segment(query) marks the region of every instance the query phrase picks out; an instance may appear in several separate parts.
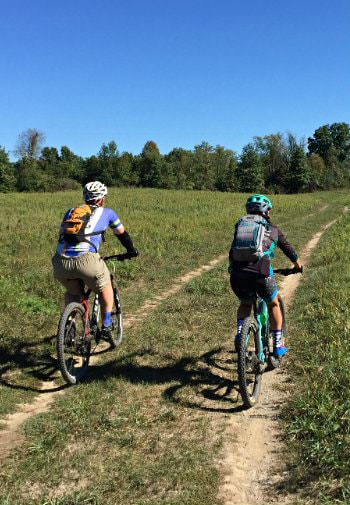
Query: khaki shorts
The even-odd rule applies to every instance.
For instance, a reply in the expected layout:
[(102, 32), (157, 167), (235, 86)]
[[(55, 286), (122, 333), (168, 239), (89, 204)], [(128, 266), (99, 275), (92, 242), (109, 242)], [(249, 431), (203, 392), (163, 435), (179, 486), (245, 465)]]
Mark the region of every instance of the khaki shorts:
[(56, 254), (52, 259), (54, 278), (58, 280), (66, 288), (67, 292), (73, 295), (82, 295), (82, 282), (95, 292), (101, 292), (110, 282), (110, 274), (105, 262), (103, 261), (98, 253), (89, 252), (80, 256), (69, 258)]

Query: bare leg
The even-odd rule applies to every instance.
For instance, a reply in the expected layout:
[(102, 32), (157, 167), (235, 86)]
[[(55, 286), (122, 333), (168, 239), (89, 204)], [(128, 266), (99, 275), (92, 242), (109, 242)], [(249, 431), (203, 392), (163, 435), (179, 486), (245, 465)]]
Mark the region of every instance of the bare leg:
[(269, 318), (271, 330), (282, 330), (282, 315), (278, 301), (278, 297), (276, 296), (272, 301), (267, 304), (268, 306)]
[(111, 282), (100, 292), (100, 293), (103, 312), (104, 315), (106, 312), (112, 312), (114, 299), (113, 296), (113, 290)]

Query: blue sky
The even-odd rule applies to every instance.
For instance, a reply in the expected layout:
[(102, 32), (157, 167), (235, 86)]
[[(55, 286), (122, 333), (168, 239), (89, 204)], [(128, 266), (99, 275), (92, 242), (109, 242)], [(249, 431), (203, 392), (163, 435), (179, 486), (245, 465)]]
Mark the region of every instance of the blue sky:
[(163, 154), (175, 147), (192, 148), (203, 140), (238, 151), (256, 135), (290, 131), (300, 137), (308, 137), (322, 124), (341, 121), (350, 122), (350, 0), (245, 0), (59, 0), (0, 0), (0, 144), (10, 151), (14, 148), (19, 133), (28, 128), (37, 128), (45, 133), (47, 145), (59, 147), (66, 144), (77, 154), (87, 156), (97, 153), (102, 143), (115, 140), (120, 151), (140, 152), (146, 140), (155, 140)]

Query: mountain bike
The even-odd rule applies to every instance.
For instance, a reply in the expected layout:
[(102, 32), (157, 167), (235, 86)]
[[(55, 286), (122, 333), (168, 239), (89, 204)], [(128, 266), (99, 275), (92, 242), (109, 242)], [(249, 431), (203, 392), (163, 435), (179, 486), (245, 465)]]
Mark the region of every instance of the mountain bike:
[[(93, 341), (96, 347), (104, 337), (101, 327), (100, 314), (100, 303), (99, 294), (95, 294), (92, 304), (91, 313), (89, 307), (89, 300), (92, 290), (88, 289), (84, 292), (83, 288), (83, 295), (81, 303), (71, 302), (65, 308), (62, 314), (59, 322), (56, 345), (59, 367), (63, 378), (69, 384), (75, 384), (81, 380), (88, 369), (92, 345)], [(111, 272), (111, 280), (114, 300), (112, 314), (113, 331), (111, 339), (109, 341), (111, 348), (115, 348), (122, 342), (123, 334), (123, 322), (121, 301), (119, 291)], [(126, 253), (103, 257), (103, 261), (113, 260), (122, 261), (132, 258)]]
[[(240, 393), (242, 397), (245, 408), (253, 407), (257, 403), (261, 389), (262, 375), (264, 371), (277, 368), (281, 362), (281, 358), (277, 358), (273, 356), (272, 347), (272, 338), (269, 331), (269, 320), (267, 304), (262, 298), (258, 297), (254, 305), (254, 317), (250, 316), (245, 318), (243, 323), (238, 351), (238, 377)], [(295, 268), (275, 269), (274, 273), (286, 276), (298, 273), (302, 273), (302, 269)], [(285, 309), (282, 298), (278, 294), (278, 300), (282, 315), (282, 326), (284, 338), (286, 334), (286, 328)]]

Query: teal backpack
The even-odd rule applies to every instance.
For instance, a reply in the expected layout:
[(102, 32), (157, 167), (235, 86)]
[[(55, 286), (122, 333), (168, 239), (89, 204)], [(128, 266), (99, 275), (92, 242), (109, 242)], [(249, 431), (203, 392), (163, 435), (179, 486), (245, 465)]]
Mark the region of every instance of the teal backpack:
[(230, 251), (230, 256), (231, 260), (239, 262), (257, 262), (266, 254), (263, 250), (263, 242), (266, 231), (269, 229), (269, 224), (267, 220), (261, 216), (252, 214), (241, 217), (236, 224), (234, 236)]

